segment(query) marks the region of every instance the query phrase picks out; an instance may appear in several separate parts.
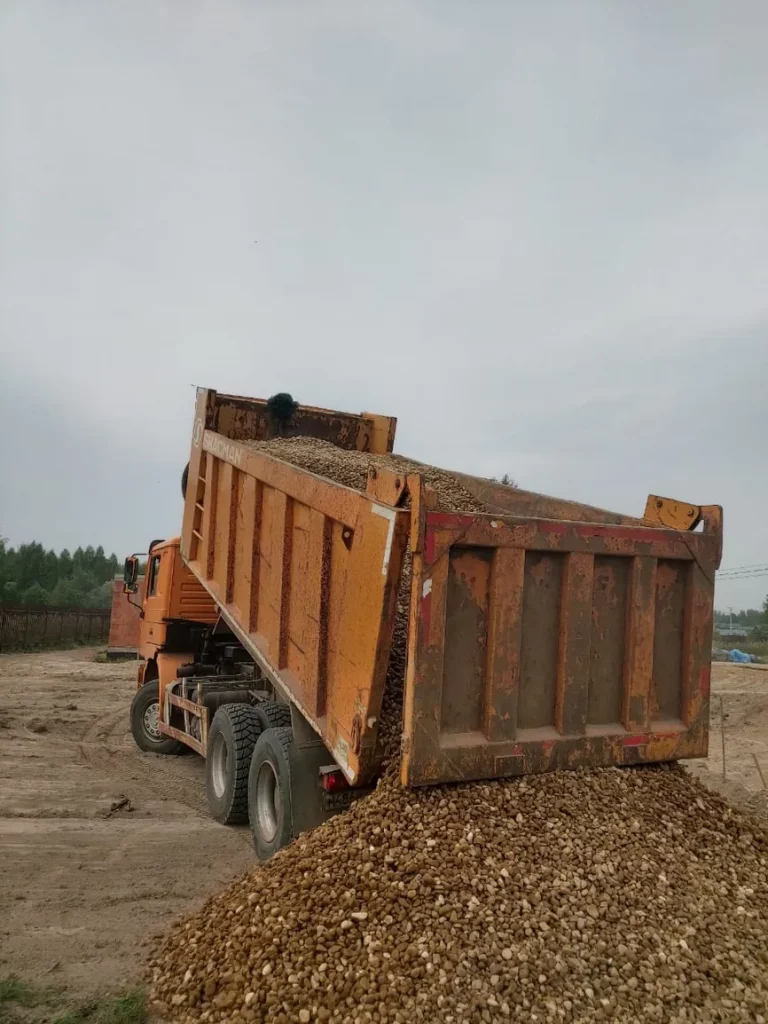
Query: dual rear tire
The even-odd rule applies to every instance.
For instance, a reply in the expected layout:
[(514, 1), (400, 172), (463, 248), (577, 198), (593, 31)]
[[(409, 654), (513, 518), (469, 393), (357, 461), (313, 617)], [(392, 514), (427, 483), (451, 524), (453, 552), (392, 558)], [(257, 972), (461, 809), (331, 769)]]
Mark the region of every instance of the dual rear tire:
[(209, 731), (205, 772), (207, 799), (212, 816), (223, 824), (242, 824), (249, 820), (257, 854), (260, 860), (267, 860), (292, 839), (292, 819), (290, 773), (290, 748), (293, 741), (289, 705), (266, 701), (261, 705), (233, 704), (220, 707), (215, 714)]
[(290, 750), (293, 740), (293, 733), (290, 726), (264, 729), (256, 743), (250, 765), (248, 788), (248, 813), (254, 844), (258, 858), (263, 861), (270, 859), (275, 853), (291, 841), (293, 822), (291, 799), (291, 781)]

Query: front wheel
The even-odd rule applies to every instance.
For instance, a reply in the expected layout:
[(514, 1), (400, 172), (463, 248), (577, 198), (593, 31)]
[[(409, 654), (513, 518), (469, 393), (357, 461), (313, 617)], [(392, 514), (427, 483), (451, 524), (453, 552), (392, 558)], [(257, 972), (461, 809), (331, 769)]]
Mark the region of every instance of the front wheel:
[(291, 792), (290, 750), (293, 740), (292, 728), (287, 727), (266, 729), (262, 732), (253, 751), (248, 780), (248, 815), (257, 856), (262, 861), (266, 861), (291, 841), (293, 824)]
[(158, 754), (175, 755), (184, 752), (185, 748), (183, 744), (161, 733), (159, 729), (159, 681), (155, 679), (144, 684), (136, 693), (131, 704), (130, 715), (131, 732), (138, 747), (142, 750)]

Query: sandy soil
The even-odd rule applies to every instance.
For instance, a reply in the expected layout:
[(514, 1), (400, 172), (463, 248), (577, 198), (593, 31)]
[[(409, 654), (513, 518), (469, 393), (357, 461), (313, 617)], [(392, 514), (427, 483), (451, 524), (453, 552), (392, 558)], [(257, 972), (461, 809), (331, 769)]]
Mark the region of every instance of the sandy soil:
[[(248, 830), (221, 827), (206, 816), (202, 761), (195, 756), (161, 757), (137, 751), (126, 727), (136, 664), (99, 664), (91, 651), (80, 651), (0, 657), (0, 925), (0, 976), (13, 970), (29, 980), (64, 989), (79, 998), (116, 990), (139, 981), (151, 936), (255, 863)], [(768, 804), (752, 754), (756, 754), (768, 782), (768, 669), (714, 664), (711, 756), (707, 762), (690, 762), (690, 770), (737, 805), (768, 818)], [(720, 738), (720, 696), (725, 714), (727, 779), (723, 783)], [(133, 809), (110, 810), (125, 797)]]
[[(202, 760), (195, 756), (165, 757), (139, 752), (128, 731), (128, 708), (134, 689), (136, 663), (98, 664), (92, 651), (0, 656), (0, 949), (0, 976), (13, 971), (28, 980), (64, 989), (80, 998), (116, 990), (140, 979), (148, 938), (255, 862), (249, 830), (220, 827), (206, 815)], [(125, 797), (134, 809), (109, 810)]]
[[(768, 791), (763, 786), (755, 758), (768, 785), (768, 665), (743, 666), (726, 663), (713, 663), (709, 756), (708, 760), (686, 762), (692, 773), (734, 805), (753, 813), (763, 820), (768, 820)], [(725, 739), (725, 780), (723, 774), (721, 726), (721, 698)]]

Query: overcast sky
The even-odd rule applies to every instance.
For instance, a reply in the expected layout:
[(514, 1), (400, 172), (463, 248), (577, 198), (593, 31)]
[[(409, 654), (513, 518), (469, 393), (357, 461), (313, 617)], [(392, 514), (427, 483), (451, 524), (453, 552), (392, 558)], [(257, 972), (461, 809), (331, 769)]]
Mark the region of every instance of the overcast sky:
[[(180, 472), (187, 458), (196, 384), (262, 397), (286, 389), (305, 403), (398, 415), (397, 451), (466, 472), (514, 474), (522, 486), (639, 515), (649, 491), (726, 508), (725, 567), (768, 562), (768, 11), (764, 0), (493, 2), (489, 0), (133, 1), (7, 0), (0, 7), (0, 533), (15, 543), (36, 539), (57, 548), (97, 542), (121, 556), (180, 530)], [(757, 605), (768, 591), (768, 577), (719, 584), (718, 607)]]

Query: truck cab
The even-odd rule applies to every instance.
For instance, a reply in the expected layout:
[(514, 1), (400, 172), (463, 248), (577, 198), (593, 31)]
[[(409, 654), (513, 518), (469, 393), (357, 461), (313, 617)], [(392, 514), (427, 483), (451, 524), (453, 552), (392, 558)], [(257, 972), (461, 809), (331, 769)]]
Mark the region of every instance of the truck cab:
[[(143, 692), (141, 718), (136, 739), (142, 749), (158, 753), (178, 753), (179, 742), (159, 731), (159, 709), (164, 703), (166, 687), (175, 680), (180, 666), (192, 662), (201, 644), (203, 632), (212, 628), (218, 619), (217, 605), (181, 558), (179, 537), (168, 540), (153, 541), (150, 545), (143, 585), (140, 593), (141, 603), (137, 689)], [(124, 564), (124, 589), (129, 594), (139, 592), (137, 583), (141, 556), (132, 554)]]

